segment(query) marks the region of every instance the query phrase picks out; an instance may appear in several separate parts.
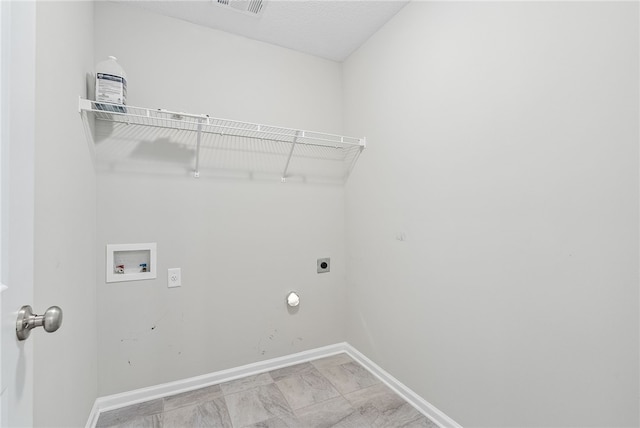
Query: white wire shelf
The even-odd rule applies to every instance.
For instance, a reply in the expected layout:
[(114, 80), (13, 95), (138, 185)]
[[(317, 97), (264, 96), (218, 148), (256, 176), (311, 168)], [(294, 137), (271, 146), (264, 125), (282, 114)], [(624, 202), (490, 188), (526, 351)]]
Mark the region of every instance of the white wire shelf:
[(347, 179), (361, 152), (366, 146), (366, 139), (312, 131), (301, 130), (223, 119), (202, 115), (97, 102), (80, 98), (79, 111), (85, 118), (93, 116), (97, 128), (100, 123), (108, 123), (109, 127), (102, 127), (102, 138), (112, 138), (128, 142), (129, 149), (119, 149), (120, 157), (126, 152), (133, 153), (138, 142), (170, 141), (184, 145), (190, 153), (187, 157), (194, 162), (193, 168), (195, 177), (199, 177), (203, 161), (206, 167), (217, 168), (231, 168), (239, 166), (238, 162), (230, 164), (229, 159), (239, 159), (238, 153), (243, 153), (254, 160), (251, 166), (241, 166), (253, 173), (256, 156), (264, 158), (256, 163), (267, 169), (279, 168), (282, 183), (292, 176), (321, 175), (330, 175), (343, 181)]

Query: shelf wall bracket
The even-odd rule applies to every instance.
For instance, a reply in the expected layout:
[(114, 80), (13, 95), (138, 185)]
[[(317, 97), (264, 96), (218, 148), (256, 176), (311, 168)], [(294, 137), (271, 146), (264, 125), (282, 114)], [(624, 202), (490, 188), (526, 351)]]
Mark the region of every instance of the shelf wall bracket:
[(87, 99), (83, 99), (80, 95), (79, 97), (79, 101), (78, 112), (81, 113), (85, 111), (91, 110), (92, 106), (91, 101)]
[(201, 143), (202, 133), (202, 119), (198, 120), (197, 133), (196, 157), (195, 165), (194, 178), (199, 178), (200, 175), (199, 170), (199, 159)]
[[(286, 182), (287, 174), (289, 166), (293, 153), (296, 144), (300, 135), (301, 131), (297, 131), (292, 143), (291, 149), (290, 149), (287, 161), (281, 178), (281, 182), (284, 183)], [(304, 138), (304, 131), (302, 131), (302, 135)]]

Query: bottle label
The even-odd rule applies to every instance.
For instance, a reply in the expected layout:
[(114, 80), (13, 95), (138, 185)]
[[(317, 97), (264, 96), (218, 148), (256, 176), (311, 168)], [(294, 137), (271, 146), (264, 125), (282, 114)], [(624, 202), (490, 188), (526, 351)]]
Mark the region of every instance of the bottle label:
[(118, 76), (104, 73), (96, 73), (96, 102), (104, 102), (126, 105), (127, 87), (126, 79), (121, 76)]

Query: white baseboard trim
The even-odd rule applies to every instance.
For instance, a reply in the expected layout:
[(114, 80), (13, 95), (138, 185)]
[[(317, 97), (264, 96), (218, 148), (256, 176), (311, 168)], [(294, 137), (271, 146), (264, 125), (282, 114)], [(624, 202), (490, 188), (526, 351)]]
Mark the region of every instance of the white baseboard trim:
[[(284, 356), (207, 374), (125, 392), (97, 398), (93, 408), (97, 410), (97, 415), (104, 412), (136, 404), (201, 388), (273, 370), (280, 368), (337, 354), (348, 351), (345, 342), (336, 344)], [(89, 420), (86, 428), (94, 428), (99, 418), (95, 417), (95, 421)]]
[(87, 421), (86, 428), (95, 428), (99, 417), (100, 413), (140, 403), (197, 389), (249, 376), (266, 372), (280, 368), (342, 353), (346, 353), (358, 362), (422, 413), (443, 428), (462, 428), (461, 426), (396, 379), (346, 342), (318, 348), (216, 372), (116, 394), (97, 398)]
[(98, 406), (98, 400), (96, 400), (93, 405), (86, 424), (85, 428), (94, 428), (97, 424), (100, 413)]
[(355, 348), (347, 343), (345, 343), (346, 347), (346, 353), (359, 363), (419, 411), (441, 427), (444, 428), (463, 428), (458, 423), (399, 381), (360, 352)]

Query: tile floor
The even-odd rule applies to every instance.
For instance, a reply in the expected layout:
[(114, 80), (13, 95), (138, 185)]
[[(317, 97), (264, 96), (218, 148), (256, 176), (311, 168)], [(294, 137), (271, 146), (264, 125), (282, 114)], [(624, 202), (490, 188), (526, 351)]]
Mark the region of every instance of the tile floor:
[(97, 427), (219, 427), (232, 428), (259, 427), (263, 428), (370, 427), (418, 427), (437, 428), (437, 425), (416, 410), (346, 354), (345, 353), (248, 377), (103, 413), (98, 420)]

